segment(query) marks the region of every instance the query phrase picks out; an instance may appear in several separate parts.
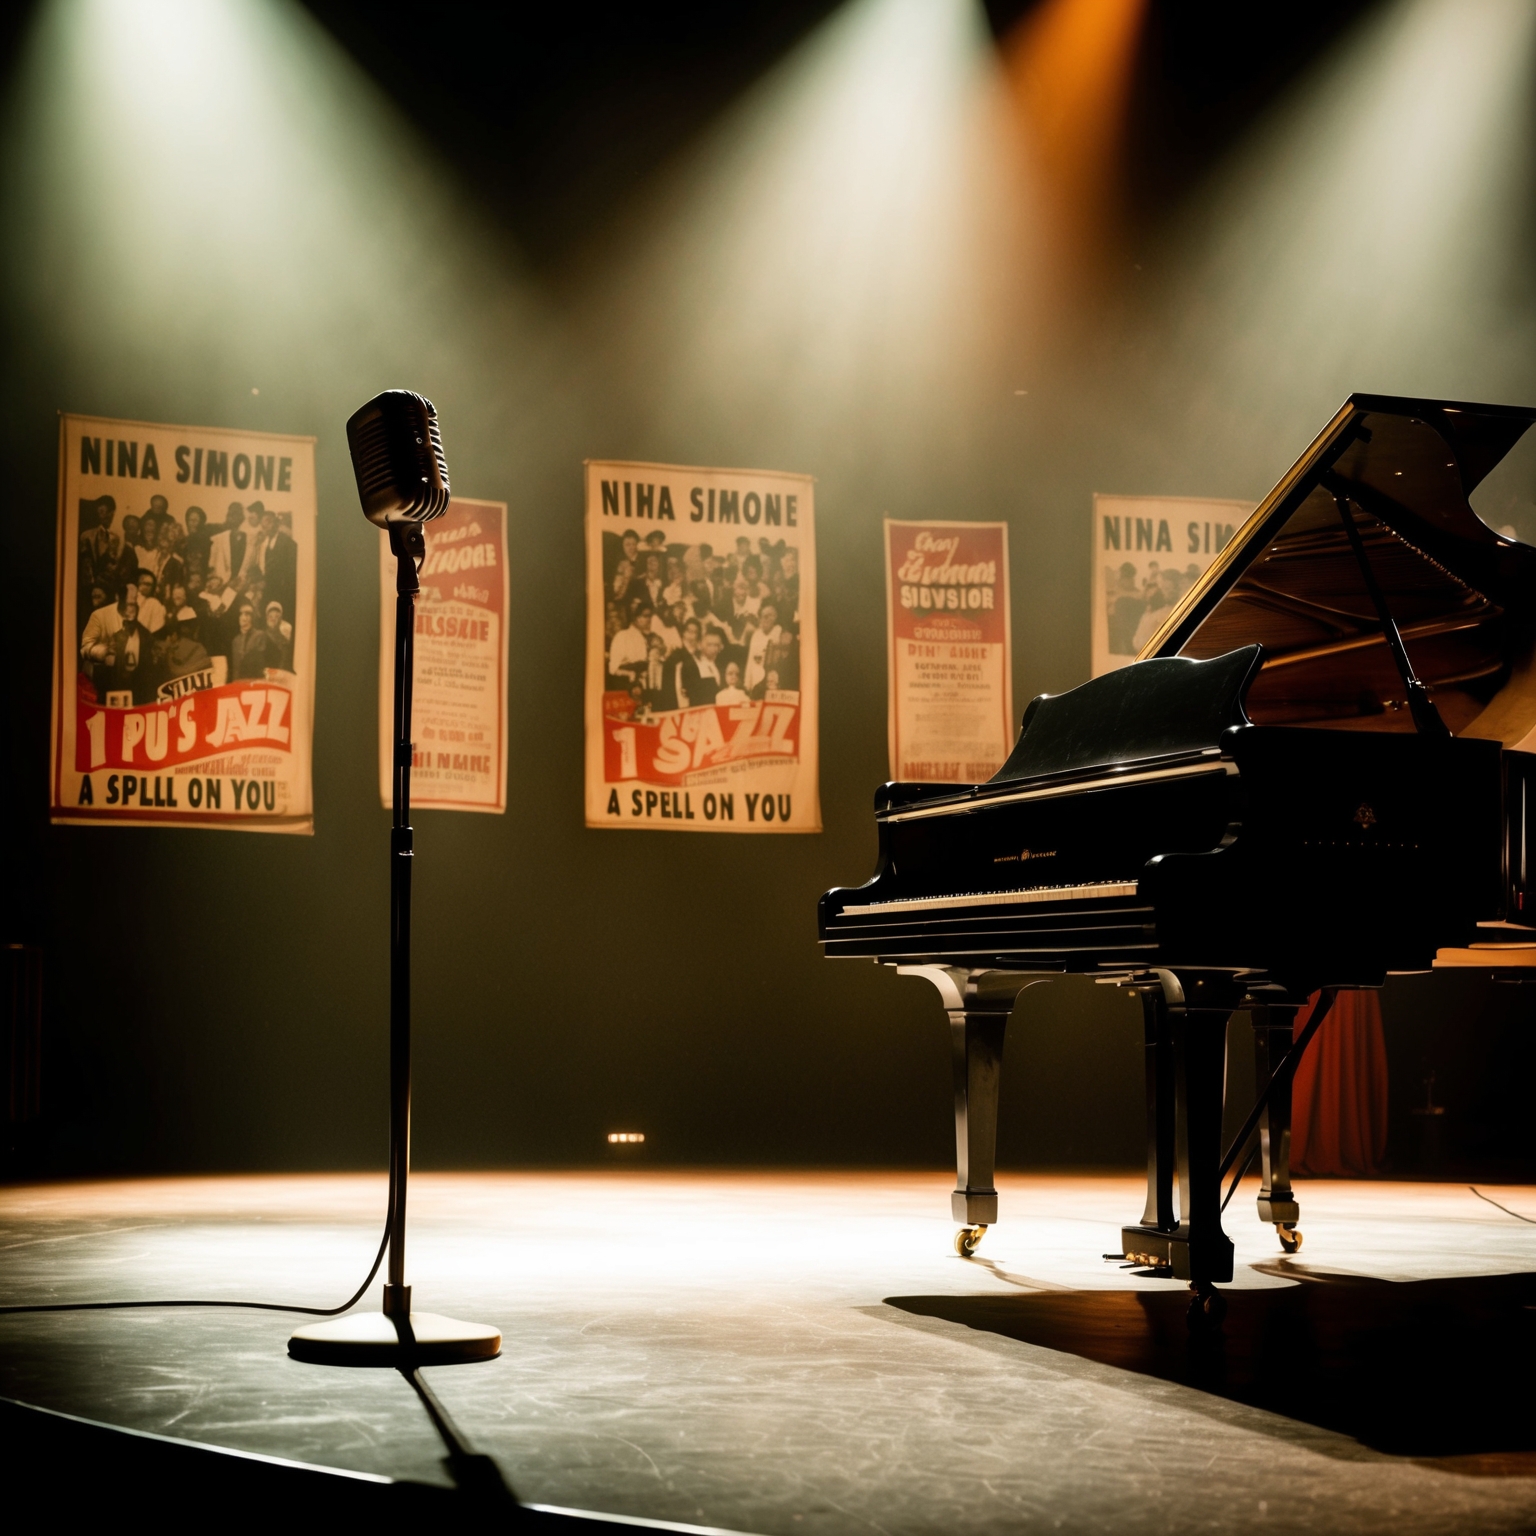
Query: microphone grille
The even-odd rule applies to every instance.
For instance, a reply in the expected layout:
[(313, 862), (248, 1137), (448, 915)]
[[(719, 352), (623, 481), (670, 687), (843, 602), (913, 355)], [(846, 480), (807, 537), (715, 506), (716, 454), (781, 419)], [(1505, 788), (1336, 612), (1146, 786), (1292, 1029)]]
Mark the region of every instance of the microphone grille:
[(360, 499), (365, 516), (379, 525), (426, 522), (446, 512), (450, 496), (449, 474), (443, 450), (437, 414), (430, 400), (408, 390), (387, 390), (368, 402), (348, 420), (346, 430)]

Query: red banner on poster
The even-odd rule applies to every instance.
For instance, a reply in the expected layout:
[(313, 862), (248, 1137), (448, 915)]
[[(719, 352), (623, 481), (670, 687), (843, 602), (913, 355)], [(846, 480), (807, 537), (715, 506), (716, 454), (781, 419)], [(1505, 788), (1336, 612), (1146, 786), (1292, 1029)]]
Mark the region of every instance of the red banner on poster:
[(292, 752), (291, 687), (275, 681), (255, 684), (247, 682), (197, 689), (172, 702), (141, 708), (100, 708), (95, 702), (95, 689), (88, 678), (83, 678), (77, 706), (75, 770), (84, 773), (117, 768), (161, 770), (207, 757), (210, 753), (254, 743), (285, 752)]
[(696, 772), (721, 765), (751, 760), (795, 760), (800, 749), (800, 707), (796, 695), (781, 700), (768, 693), (764, 698), (727, 706), (713, 705), (642, 719), (635, 714), (631, 694), (611, 691), (604, 696), (605, 779), (612, 783), (639, 778), (660, 785), (684, 784)]

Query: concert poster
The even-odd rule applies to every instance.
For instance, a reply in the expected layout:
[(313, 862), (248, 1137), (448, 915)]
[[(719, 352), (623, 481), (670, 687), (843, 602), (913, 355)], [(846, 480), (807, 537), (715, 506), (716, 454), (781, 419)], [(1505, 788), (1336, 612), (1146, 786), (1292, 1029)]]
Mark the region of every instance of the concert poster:
[(588, 617), (585, 704), (586, 735), (585, 818), (588, 827), (739, 833), (796, 833), (821, 831), (818, 780), (818, 697), (813, 478), (801, 474), (590, 460), (584, 468)]
[(50, 814), (56, 824), (171, 826), (296, 833), (313, 832), (311, 759), (315, 660), (315, 483), (313, 438), (61, 415)]
[(1096, 677), (1131, 662), (1254, 509), (1254, 503), (1235, 500), (1162, 496), (1095, 495), (1092, 518), (1092, 675)]
[(977, 783), (992, 777), (1005, 761), (1014, 738), (1006, 523), (885, 520), (888, 638), (888, 727), (891, 777), (904, 782)]
[[(421, 567), (414, 629), (412, 807), (502, 813), (506, 810), (509, 592), (505, 504), (454, 497), (443, 515), (422, 525), (426, 554)], [(394, 638), (397, 561), (380, 531), (379, 778), (381, 800), (387, 808), (392, 803)]]

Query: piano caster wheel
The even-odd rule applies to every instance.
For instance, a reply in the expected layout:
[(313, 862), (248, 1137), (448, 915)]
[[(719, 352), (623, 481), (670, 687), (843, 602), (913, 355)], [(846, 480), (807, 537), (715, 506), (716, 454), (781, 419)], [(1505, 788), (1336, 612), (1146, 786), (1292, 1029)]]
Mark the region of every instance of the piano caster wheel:
[(1227, 1312), (1226, 1297), (1212, 1286), (1198, 1288), (1191, 1286), (1193, 1293), (1187, 1312), (1187, 1324), (1192, 1332), (1212, 1331), (1220, 1328)]
[(1299, 1251), (1303, 1243), (1303, 1234), (1293, 1226), (1276, 1224), (1276, 1231), (1283, 1251), (1287, 1254), (1294, 1254)]
[(955, 1252), (964, 1258), (969, 1258), (973, 1256), (987, 1229), (985, 1223), (961, 1228), (957, 1231), (954, 1241)]

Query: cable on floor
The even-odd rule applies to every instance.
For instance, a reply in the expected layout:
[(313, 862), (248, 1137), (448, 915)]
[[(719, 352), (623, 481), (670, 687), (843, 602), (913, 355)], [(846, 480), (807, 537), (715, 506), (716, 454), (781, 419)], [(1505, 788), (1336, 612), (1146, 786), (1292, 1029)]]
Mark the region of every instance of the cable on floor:
[(377, 1275), (387, 1248), (390, 1229), (389, 1211), (393, 1209), (394, 1189), (391, 1181), (384, 1231), (375, 1259), (365, 1279), (355, 1292), (341, 1305), (326, 1308), (283, 1303), (243, 1300), (187, 1299), (114, 1300), (99, 1301), (44, 1303), (0, 1306), (0, 1315), (84, 1311), (198, 1307), (251, 1309), (302, 1314), (319, 1317), (335, 1316), (347, 1311), (361, 1299)]
[(1485, 1195), (1473, 1186), (1468, 1186), (1471, 1192), (1480, 1199), (1520, 1221), (1529, 1224), (1536, 1225), (1536, 1218), (1528, 1217), (1514, 1211)]

